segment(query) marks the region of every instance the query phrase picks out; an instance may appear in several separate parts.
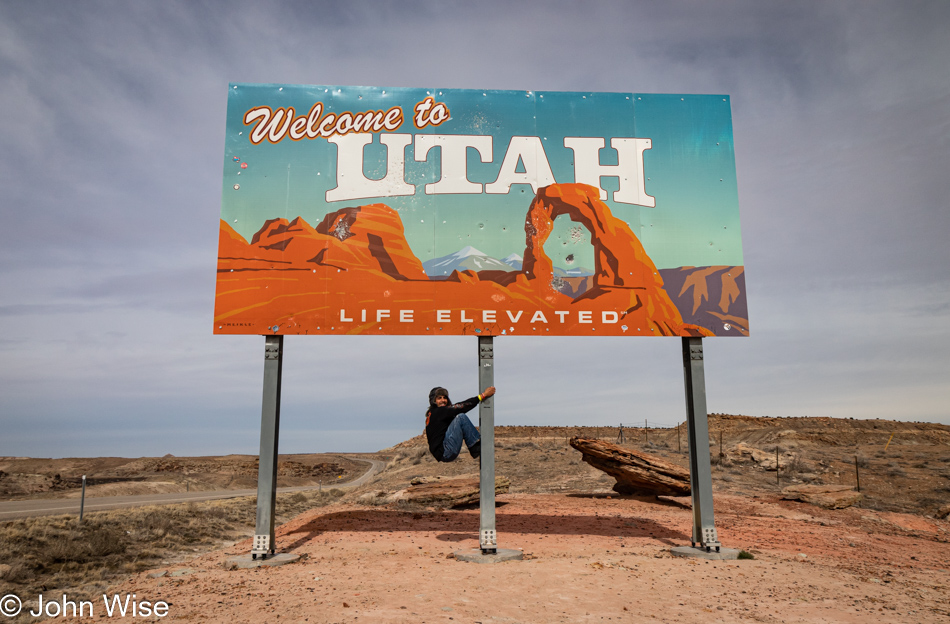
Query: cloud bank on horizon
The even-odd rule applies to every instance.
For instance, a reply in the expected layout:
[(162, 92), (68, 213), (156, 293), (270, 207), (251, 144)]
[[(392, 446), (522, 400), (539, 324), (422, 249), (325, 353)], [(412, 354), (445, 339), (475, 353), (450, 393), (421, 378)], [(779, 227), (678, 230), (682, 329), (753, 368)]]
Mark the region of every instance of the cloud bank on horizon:
[[(723, 93), (731, 98), (748, 304), (754, 322), (750, 338), (706, 340), (707, 405), (712, 412), (920, 420), (950, 423), (950, 273), (950, 250), (944, 239), (950, 228), (950, 5), (944, 2), (551, 3), (547, 4), (423, 2), (379, 3), (58, 3), (0, 3), (0, 107), (8, 124), (0, 137), (0, 216), (6, 236), (0, 251), (0, 420), (0, 455), (63, 456), (257, 452), (264, 340), (255, 336), (213, 336), (211, 326), (228, 84), (232, 82), (663, 93)], [(281, 451), (376, 450), (421, 432), (428, 388), (443, 384), (459, 397), (476, 394), (476, 342), (469, 337), (288, 337), (284, 364)], [(496, 340), (497, 424), (675, 424), (685, 418), (679, 339), (500, 338)]]

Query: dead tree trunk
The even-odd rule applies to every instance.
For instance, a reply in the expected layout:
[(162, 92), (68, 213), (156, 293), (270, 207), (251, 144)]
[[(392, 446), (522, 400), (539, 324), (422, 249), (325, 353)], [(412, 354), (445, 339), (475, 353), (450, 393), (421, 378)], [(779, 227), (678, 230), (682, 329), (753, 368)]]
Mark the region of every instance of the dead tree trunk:
[(612, 488), (620, 494), (645, 494), (686, 496), (690, 494), (690, 479), (688, 470), (663, 459), (640, 452), (631, 450), (602, 440), (575, 437), (570, 440), (570, 445), (581, 452), (586, 463), (614, 477), (618, 481)]

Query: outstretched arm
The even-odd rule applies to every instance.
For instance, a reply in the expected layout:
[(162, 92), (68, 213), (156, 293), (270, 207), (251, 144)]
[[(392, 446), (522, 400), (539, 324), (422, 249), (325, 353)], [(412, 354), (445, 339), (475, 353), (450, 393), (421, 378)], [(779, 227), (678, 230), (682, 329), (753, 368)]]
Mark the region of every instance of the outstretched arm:
[(486, 399), (494, 395), (497, 389), (493, 386), (491, 386), (486, 389), (479, 395), (479, 399), (482, 400)]
[(446, 408), (440, 408), (442, 411), (448, 409), (450, 414), (454, 417), (455, 414), (468, 412), (481, 402), (495, 394), (496, 390), (494, 386), (490, 386), (480, 394), (475, 397), (472, 397), (462, 402), (449, 406)]

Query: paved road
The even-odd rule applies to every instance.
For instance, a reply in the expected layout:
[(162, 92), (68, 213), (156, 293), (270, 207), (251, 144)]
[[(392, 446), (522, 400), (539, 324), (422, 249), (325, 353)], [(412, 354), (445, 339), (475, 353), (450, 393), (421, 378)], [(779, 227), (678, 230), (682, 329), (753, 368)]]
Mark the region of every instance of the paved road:
[[(84, 512), (100, 511), (121, 508), (223, 499), (257, 495), (257, 489), (206, 491), (104, 497), (93, 498), (87, 497), (84, 504)], [(79, 514), (80, 498), (38, 499), (0, 502), (0, 521), (43, 515)], [(350, 458), (356, 461), (366, 462), (371, 466), (363, 475), (349, 482), (331, 484), (326, 487), (339, 488), (358, 487), (384, 468), (385, 463), (378, 460), (358, 458)], [(278, 493), (314, 490), (322, 486), (278, 487)]]

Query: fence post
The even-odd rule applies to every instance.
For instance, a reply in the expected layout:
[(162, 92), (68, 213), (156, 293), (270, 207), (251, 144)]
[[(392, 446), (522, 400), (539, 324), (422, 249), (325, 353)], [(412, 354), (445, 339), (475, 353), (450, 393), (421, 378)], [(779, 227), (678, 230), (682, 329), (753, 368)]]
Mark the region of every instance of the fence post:
[(84, 509), (84, 503), (86, 487), (86, 475), (82, 475), (82, 483), (81, 500), (79, 518), (79, 522), (81, 523), (83, 519)]

